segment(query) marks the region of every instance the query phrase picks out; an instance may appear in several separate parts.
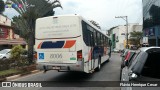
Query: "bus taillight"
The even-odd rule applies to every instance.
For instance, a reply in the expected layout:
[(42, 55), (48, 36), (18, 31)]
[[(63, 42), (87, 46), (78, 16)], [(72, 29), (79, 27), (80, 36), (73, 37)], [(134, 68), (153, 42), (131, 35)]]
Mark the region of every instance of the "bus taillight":
[(77, 60), (82, 60), (82, 50), (78, 51), (77, 52)]

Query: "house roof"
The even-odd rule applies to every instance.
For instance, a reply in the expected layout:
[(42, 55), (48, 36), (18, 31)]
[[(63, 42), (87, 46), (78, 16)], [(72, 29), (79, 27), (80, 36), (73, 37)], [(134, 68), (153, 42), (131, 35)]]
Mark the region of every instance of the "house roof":
[(24, 40), (18, 39), (6, 40), (7, 39), (3, 40), (4, 39), (0, 40), (0, 45), (20, 45), (18, 44), (22, 45), (26, 45), (27, 44)]

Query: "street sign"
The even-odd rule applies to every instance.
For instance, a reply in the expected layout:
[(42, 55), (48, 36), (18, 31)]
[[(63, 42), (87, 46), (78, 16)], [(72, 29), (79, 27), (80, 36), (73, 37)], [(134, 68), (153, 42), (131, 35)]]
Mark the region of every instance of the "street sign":
[(148, 43), (148, 37), (143, 37), (143, 42), (141, 43)]

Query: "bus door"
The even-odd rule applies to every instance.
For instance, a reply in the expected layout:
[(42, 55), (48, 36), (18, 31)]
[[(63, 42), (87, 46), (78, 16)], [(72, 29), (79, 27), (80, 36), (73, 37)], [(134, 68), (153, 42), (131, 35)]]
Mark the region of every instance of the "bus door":
[(89, 55), (88, 60), (90, 61), (88, 65), (89, 69), (89, 70), (93, 70), (94, 68), (94, 59), (93, 61), (94, 57), (93, 59), (94, 54), (93, 51), (94, 41), (93, 32), (90, 31), (88, 34), (90, 35), (88, 35), (89, 47), (91, 48), (88, 49)]
[(91, 52), (92, 50), (91, 55), (91, 70), (94, 70), (95, 64), (94, 51), (94, 45), (95, 47), (94, 42), (95, 42), (93, 32), (91, 32), (90, 35), (91, 40), (90, 40)]
[(93, 58), (94, 54), (93, 52), (94, 46), (94, 38), (93, 33), (92, 31), (90, 35), (92, 36), (90, 36), (91, 40), (90, 39), (91, 52), (91, 70), (93, 70), (95, 66), (95, 59)]

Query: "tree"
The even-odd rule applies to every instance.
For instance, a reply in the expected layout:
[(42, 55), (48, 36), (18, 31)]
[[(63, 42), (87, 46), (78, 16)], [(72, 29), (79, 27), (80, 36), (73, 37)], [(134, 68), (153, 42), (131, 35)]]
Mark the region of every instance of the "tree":
[(155, 5), (152, 5), (150, 9), (149, 8), (149, 13), (152, 19), (152, 22), (153, 26), (158, 25), (160, 25), (160, 12), (159, 14), (160, 10), (160, 7)]
[(150, 8), (149, 11), (149, 18), (147, 14), (146, 17), (148, 17), (144, 20), (143, 25), (144, 29), (158, 25), (160, 25), (160, 12), (159, 14), (160, 10), (160, 7), (153, 4)]
[(140, 40), (142, 37), (143, 33), (138, 31), (132, 31), (134, 32), (130, 32), (130, 36), (129, 40), (130, 44), (136, 45), (140, 45)]
[(22, 5), (22, 7), (16, 7), (15, 5), (14, 9), (19, 13), (19, 16), (17, 16), (13, 17), (13, 23), (14, 31), (19, 31), (21, 36), (27, 41), (28, 45), (28, 57), (30, 64), (33, 62), (33, 54), (35, 38), (35, 23), (36, 19), (41, 17), (50, 16), (54, 15), (54, 13), (53, 9), (59, 7), (63, 8), (62, 7), (59, 1), (60, 0), (50, 0), (52, 1), (48, 0), (10, 0), (14, 3), (20, 5)]
[(5, 5), (3, 0), (0, 0), (0, 14), (2, 14), (5, 9)]
[(98, 28), (101, 29), (101, 28), (97, 22), (93, 20), (90, 20), (91, 23)]

